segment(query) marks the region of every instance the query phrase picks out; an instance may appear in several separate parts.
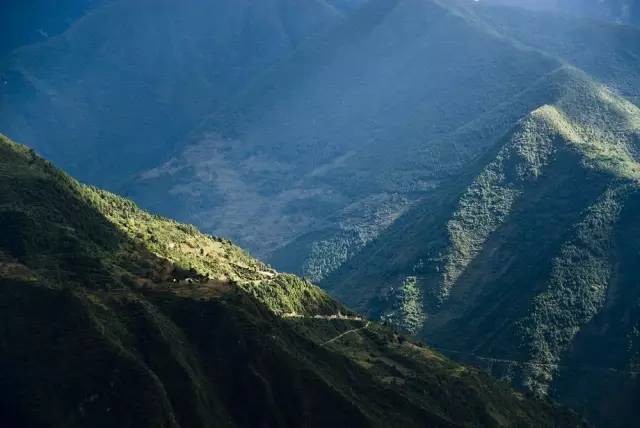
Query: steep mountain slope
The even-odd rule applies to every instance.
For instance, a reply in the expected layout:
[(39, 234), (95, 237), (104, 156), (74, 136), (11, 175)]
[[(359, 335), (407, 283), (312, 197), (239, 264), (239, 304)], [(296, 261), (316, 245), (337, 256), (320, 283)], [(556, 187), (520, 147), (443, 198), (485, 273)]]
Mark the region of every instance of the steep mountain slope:
[[(530, 18), (471, 3), (462, 8), (457, 1), (407, 0), (340, 1), (292, 0), (245, 1), (197, 0), (185, 7), (173, 0), (163, 0), (148, 13), (147, 3), (119, 1), (88, 15), (59, 37), (16, 52), (0, 69), (5, 85), (0, 85), (0, 130), (31, 145), (84, 180), (114, 189), (133, 198), (145, 208), (225, 234), (276, 266), (320, 282), (447, 178), (487, 151), (521, 116), (554, 99), (554, 90), (545, 83), (566, 61), (584, 70), (631, 99), (640, 95), (637, 33), (568, 18)], [(552, 34), (557, 43), (549, 43), (543, 34)]]
[(611, 21), (619, 24), (636, 25), (640, 24), (640, 2), (637, 0), (482, 0), (481, 3), (513, 6), (536, 10), (558, 11), (568, 15), (582, 16), (605, 21)]
[(402, 218), (384, 234), (324, 283), (325, 287), (348, 304), (375, 317), (385, 318), (429, 340), (432, 344), (458, 358), (487, 367), (497, 374), (542, 395), (548, 394), (587, 413), (592, 420), (604, 426), (628, 426), (630, 420), (637, 420), (637, 336), (640, 296), (635, 282), (638, 272), (637, 231), (640, 169), (640, 109), (568, 67), (554, 78), (561, 90), (556, 100), (529, 113), (477, 166), (475, 171), (440, 188), (430, 198)]
[(488, 7), (482, 3), (473, 3), (473, 10), (490, 26), (510, 38), (532, 47), (556, 56), (588, 73), (613, 91), (635, 102), (640, 103), (640, 29), (585, 19), (577, 19), (570, 15), (548, 12), (533, 12), (516, 8), (500, 7)]
[(3, 36), (0, 40), (0, 58), (9, 53), (18, 47), (28, 45), (62, 33), (80, 17), (92, 9), (110, 0), (58, 0), (54, 2), (47, 0), (5, 0), (0, 3), (0, 26), (3, 30)]
[[(199, 225), (207, 230), (220, 230), (279, 268), (295, 272), (318, 282), (350, 258), (443, 180), (465, 168), (468, 163), (484, 153), (526, 113), (557, 98), (558, 85), (548, 82), (567, 62), (587, 71), (612, 89), (634, 101), (640, 94), (640, 41), (637, 30), (573, 18), (476, 5), (468, 9), (453, 2), (434, 2), (427, 0), (376, 0), (369, 3), (329, 33), (302, 46), (291, 59), (276, 67), (224, 110), (202, 123), (185, 150), (166, 163), (141, 175), (135, 184), (126, 187), (126, 193), (146, 207)], [(167, 191), (170, 197), (158, 198)]]
[(116, 0), (91, 10), (63, 33), (39, 43), (19, 49), (0, 63), (0, 130), (31, 145), (85, 180), (115, 188), (131, 175), (166, 158), (203, 117), (239, 91), (308, 36), (342, 20), (342, 11), (321, 0), (274, 0), (256, 1), (198, 0), (186, 2), (174, 0)]
[(640, 25), (640, 2), (637, 0), (558, 0), (558, 4), (561, 9), (566, 12), (590, 17), (600, 19), (609, 20), (614, 22), (623, 24)]
[[(195, 223), (208, 230), (220, 230), (277, 265), (302, 251), (302, 264), (294, 268), (316, 280), (335, 268), (333, 262), (325, 266), (316, 265), (314, 252), (325, 248), (338, 264), (401, 214), (411, 203), (429, 191), (443, 176), (481, 153), (519, 117), (547, 100), (548, 94), (531, 90), (539, 79), (561, 66), (557, 60), (512, 44), (462, 8), (427, 0), (377, 0), (368, 2), (334, 30), (303, 45), (290, 60), (279, 65), (227, 107), (202, 123), (185, 150), (169, 161), (143, 174), (126, 192), (144, 206)], [(172, 198), (158, 198), (157, 194), (168, 192)], [(280, 247), (300, 237), (289, 249)]]
[(385, 327), (362, 320), (307, 282), (273, 271), (224, 240), (201, 234), (194, 228), (145, 213), (129, 201), (98, 189), (81, 185), (26, 148), (0, 137), (0, 368), (0, 418), (5, 426), (168, 426), (476, 426), (578, 426), (579, 419), (542, 401), (527, 399), (474, 370), (456, 364), (422, 346), (415, 345)]

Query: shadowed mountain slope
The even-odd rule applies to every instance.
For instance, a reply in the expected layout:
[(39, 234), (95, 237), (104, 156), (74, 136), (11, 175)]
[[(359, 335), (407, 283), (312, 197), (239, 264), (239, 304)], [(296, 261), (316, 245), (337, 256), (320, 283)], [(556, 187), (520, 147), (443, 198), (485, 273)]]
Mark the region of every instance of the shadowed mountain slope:
[(101, 7), (92, 9), (63, 33), (39, 43), (18, 49), (0, 63), (0, 129), (34, 147), (81, 178), (114, 189), (123, 183), (129, 176), (166, 158), (207, 113), (214, 110), (272, 64), (287, 54), (306, 37), (342, 20), (342, 12), (321, 0), (275, 0), (255, 1), (197, 0), (186, 2), (174, 0), (150, 0), (128, 1), (108, 1)]
[(624, 426), (637, 415), (636, 346), (639, 297), (635, 283), (639, 254), (635, 248), (638, 198), (640, 126), (640, 110), (569, 67), (557, 75), (562, 90), (556, 100), (531, 112), (467, 175), (452, 181), (397, 221), (395, 225), (324, 283), (325, 287), (348, 304), (373, 316), (390, 320), (426, 339), (451, 355), (490, 368), (495, 373), (540, 394), (548, 394), (587, 413), (593, 421), (608, 426)]
[(3, 30), (3, 36), (0, 40), (0, 58), (17, 48), (47, 39), (63, 32), (79, 18), (92, 9), (101, 5), (110, 0), (59, 0), (55, 1), (45, 0), (4, 0), (0, 5), (0, 26)]
[(525, 114), (556, 99), (556, 88), (545, 83), (567, 63), (575, 65), (630, 99), (638, 96), (638, 45), (635, 30), (587, 21), (477, 5), (468, 2), (421, 0), (323, 1), (268, 0), (264, 2), (200, 0), (184, 5), (174, 0), (155, 1), (152, 9), (146, 1), (135, 2), (116, 1), (90, 12), (61, 35), (14, 52), (0, 67), (0, 130), (30, 145), (82, 179), (128, 195), (145, 208), (225, 235), (276, 266), (320, 282), (439, 185), (483, 155)]
[[(193, 132), (187, 148), (167, 162), (141, 175), (138, 181), (127, 187), (127, 193), (146, 207), (201, 225), (205, 229), (220, 230), (278, 265), (296, 250), (277, 253), (283, 245), (303, 236), (295, 248), (304, 248), (303, 261), (307, 266), (296, 266), (296, 271), (317, 280), (336, 267), (331, 263), (323, 267), (317, 254), (309, 254), (310, 246), (325, 246), (338, 263), (389, 224), (415, 200), (431, 190), (440, 179), (483, 152), (522, 115), (545, 102), (549, 94), (531, 90), (541, 78), (561, 66), (558, 61), (507, 41), (465, 10), (428, 0), (375, 0), (366, 4), (327, 34), (302, 45), (290, 59), (278, 65), (224, 109), (213, 114)], [(169, 198), (157, 198), (159, 192), (169, 192)]]
[(481, 3), (475, 3), (473, 10), (489, 25), (506, 36), (521, 43), (556, 56), (560, 59), (581, 69), (616, 93), (637, 103), (640, 102), (640, 28), (595, 21), (588, 19), (577, 19), (571, 15), (549, 12), (533, 12), (517, 8), (499, 7), (488, 7)]
[(560, 12), (568, 16), (571, 15), (628, 25), (640, 25), (640, 2), (637, 0), (482, 0), (481, 3), (493, 4), (524, 8), (535, 10), (543, 10)]
[(273, 271), (224, 240), (199, 233), (197, 229), (145, 213), (129, 201), (98, 189), (81, 185), (26, 148), (0, 137), (0, 312), (3, 322), (0, 331), (0, 418), (6, 426), (106, 426), (380, 426), (578, 426), (579, 419), (542, 401), (527, 399), (477, 371), (455, 364), (429, 349), (411, 343), (389, 329), (361, 319), (306, 281)]

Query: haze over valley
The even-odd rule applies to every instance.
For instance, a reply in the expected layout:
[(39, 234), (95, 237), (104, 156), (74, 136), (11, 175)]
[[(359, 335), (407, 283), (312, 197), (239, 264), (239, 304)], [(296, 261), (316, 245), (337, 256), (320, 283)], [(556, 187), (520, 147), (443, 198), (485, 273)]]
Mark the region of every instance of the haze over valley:
[[(35, 0), (0, 4), (0, 131), (0, 310), (8, 325), (0, 334), (0, 418), (18, 426), (141, 426), (634, 426), (638, 416), (640, 345), (640, 247), (640, 5), (637, 1), (399, 0), (66, 0), (53, 3)], [(150, 393), (137, 410), (127, 402), (144, 391)], [(57, 400), (47, 401), (62, 380), (67, 386)], [(257, 390), (257, 402), (245, 402)]]

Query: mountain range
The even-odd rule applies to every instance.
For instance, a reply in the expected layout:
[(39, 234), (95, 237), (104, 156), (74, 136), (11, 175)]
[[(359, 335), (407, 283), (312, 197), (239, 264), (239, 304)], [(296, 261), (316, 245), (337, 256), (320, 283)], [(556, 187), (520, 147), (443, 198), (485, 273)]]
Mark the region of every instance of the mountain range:
[(489, 4), (517, 7), (522, 7), (534, 10), (556, 11), (568, 15), (572, 15), (586, 17), (599, 20), (614, 22), (619, 24), (632, 25), (636, 25), (640, 24), (640, 3), (636, 0), (524, 0), (481, 0)]
[(25, 147), (0, 137), (0, 314), (4, 321), (0, 330), (0, 418), (7, 427), (218, 426), (438, 426), (581, 426), (580, 418), (545, 401), (527, 398), (476, 370), (461, 366), (381, 325), (364, 320), (303, 279), (273, 271), (224, 239), (202, 234), (195, 228), (143, 212), (132, 202), (96, 188), (80, 184)]
[(496, 374), (543, 395), (549, 393), (606, 426), (624, 426), (635, 414), (638, 385), (636, 381), (639, 298), (635, 285), (638, 252), (635, 248), (639, 167), (637, 157), (640, 132), (640, 109), (602, 88), (570, 68), (554, 77), (563, 92), (554, 103), (538, 107), (522, 119), (467, 175), (442, 186), (429, 198), (408, 213), (322, 284), (344, 302), (377, 318), (390, 319), (448, 353), (490, 368)]
[[(640, 9), (635, 1), (297, 0), (92, 1), (68, 0), (65, 12), (37, 15), (0, 48), (0, 131), (32, 147), (81, 180), (126, 195), (143, 208), (228, 237), (270, 265), (259, 263), (230, 244), (169, 221), (156, 220), (127, 201), (87, 186), (71, 186), (125, 236), (130, 253), (161, 257), (127, 266), (93, 236), (70, 242), (66, 234), (43, 238), (47, 245), (70, 245), (68, 273), (54, 271), (66, 253), (39, 254), (38, 232), (16, 240), (23, 253), (11, 253), (9, 264), (31, 271), (35, 268), (15, 254), (30, 254), (51, 266), (38, 276), (61, 284), (76, 276), (95, 283), (122, 274), (118, 292), (86, 291), (88, 318), (116, 323), (124, 334), (117, 339), (165, 383), (173, 384), (151, 365), (177, 364), (206, 372), (206, 358), (226, 358), (207, 348), (202, 359), (198, 336), (206, 324), (189, 318), (172, 299), (182, 299), (189, 309), (204, 297), (165, 284), (195, 279), (247, 334), (269, 328), (282, 346), (276, 351), (257, 338), (250, 346), (269, 347), (275, 359), (239, 390), (240, 396), (262, 377), (269, 386), (282, 374), (281, 349), (297, 349), (292, 361), (325, 383), (309, 393), (346, 410), (345, 397), (356, 407), (330, 416), (371, 424), (436, 416), (453, 424), (505, 425), (541, 423), (503, 411), (479, 423), (474, 412), (457, 420), (442, 401), (423, 405), (415, 390), (435, 390), (421, 377), (436, 360), (456, 371), (461, 367), (438, 356), (405, 364), (422, 369), (409, 386), (368, 361), (406, 358), (405, 339), (387, 356), (397, 332), (360, 320), (347, 307), (423, 341), (451, 358), (475, 365), (542, 399), (547, 396), (577, 410), (597, 426), (625, 427), (637, 419), (640, 297), (635, 290), (639, 250), (636, 235), (640, 145)], [(278, 416), (272, 405), (240, 421), (236, 397), (224, 396), (234, 384), (229, 378), (213, 396), (206, 386), (189, 386), (203, 401), (199, 424), (224, 413), (232, 424), (300, 424), (314, 399), (303, 400)], [(392, 394), (407, 407), (389, 407), (390, 419), (380, 419), (380, 395), (348, 390), (354, 369), (373, 368), (361, 379), (399, 386)], [(354, 330), (359, 346), (336, 349), (346, 368), (336, 374), (315, 349), (332, 335)], [(163, 328), (129, 311), (131, 298), (162, 318), (174, 335), (150, 339), (145, 331)], [(179, 362), (148, 362), (149, 340), (169, 346)], [(99, 247), (97, 260), (76, 259), (75, 245)], [(40, 159), (7, 142), (10, 149), (42, 165)], [(97, 226), (65, 225), (59, 230), (91, 230)], [(238, 283), (231, 295), (217, 289), (228, 282)], [(223, 252), (204, 259), (215, 240)], [(276, 295), (254, 283), (278, 284)], [(289, 296), (311, 297), (313, 309)], [(494, 403), (502, 399), (493, 393), (476, 399)], [(18, 226), (38, 224), (9, 214)], [(34, 37), (34, 30), (51, 27), (50, 35)], [(12, 6), (13, 16), (29, 17), (22, 9)], [(281, 400), (288, 391), (264, 391)], [(189, 343), (185, 349), (172, 349), (172, 342)], [(337, 311), (348, 316), (326, 322)], [(109, 321), (96, 312), (103, 304)]]

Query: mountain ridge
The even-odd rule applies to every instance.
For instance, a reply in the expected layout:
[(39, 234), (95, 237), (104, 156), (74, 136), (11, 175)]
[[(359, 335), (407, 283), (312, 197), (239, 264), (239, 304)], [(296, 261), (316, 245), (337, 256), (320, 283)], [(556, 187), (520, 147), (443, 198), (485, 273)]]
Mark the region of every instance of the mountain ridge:
[(5, 368), (0, 375), (0, 417), (11, 426), (185, 426), (326, 426), (332, 424), (356, 426), (444, 426), (492, 425), (581, 426), (577, 416), (543, 401), (526, 398), (478, 371), (458, 365), (381, 325), (363, 320), (305, 280), (273, 271), (227, 241), (199, 233), (195, 228), (140, 211), (132, 202), (96, 188), (80, 184), (26, 148), (0, 136), (0, 311), (7, 322), (1, 326), (0, 363)]
[[(614, 381), (602, 395), (575, 389), (572, 384), (590, 379), (591, 373), (576, 374), (577, 368), (586, 364), (573, 347), (578, 339), (589, 330), (589, 341), (608, 340), (593, 331), (591, 326), (604, 316), (616, 332), (611, 337), (627, 336), (634, 327), (610, 309), (617, 299), (609, 290), (626, 293), (629, 307), (617, 313), (634, 313), (634, 294), (629, 282), (617, 283), (616, 252), (612, 249), (619, 230), (629, 223), (629, 208), (635, 205), (640, 170), (636, 155), (640, 123), (640, 109), (569, 68), (573, 85), (562, 84), (566, 91), (554, 104), (540, 107), (521, 120), (469, 178), (457, 181), (411, 211), (385, 234), (322, 285), (357, 310), (369, 310), (372, 316), (391, 319), (453, 355), (477, 355), (505, 362), (493, 372), (542, 395), (547, 393), (590, 414), (596, 422), (623, 427), (625, 418), (618, 419), (604, 409), (617, 399), (622, 404), (619, 411), (632, 418), (634, 406), (622, 398), (626, 392), (615, 391)], [(620, 342), (610, 351), (619, 358), (615, 363), (588, 363), (624, 373), (634, 358)], [(591, 401), (583, 402), (583, 394), (592, 394)], [(565, 367), (558, 374), (556, 366)], [(630, 383), (620, 378), (620, 385)]]

